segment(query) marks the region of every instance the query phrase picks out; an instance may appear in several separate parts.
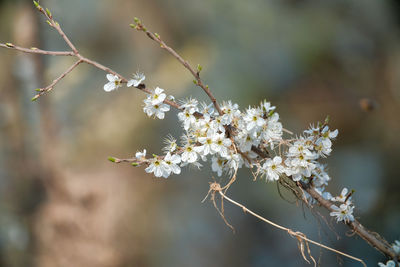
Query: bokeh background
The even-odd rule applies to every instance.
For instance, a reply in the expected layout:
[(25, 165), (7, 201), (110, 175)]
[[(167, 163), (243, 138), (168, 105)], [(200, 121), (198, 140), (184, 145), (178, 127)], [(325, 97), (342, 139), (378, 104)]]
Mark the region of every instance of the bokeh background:
[[(46, 86), (73, 62), (73, 58), (29, 55), (10, 50), (0, 49), (0, 266), (309, 266), (302, 259), (294, 238), (261, 222), (226, 203), (225, 215), (237, 232), (232, 233), (209, 201), (201, 203), (208, 190), (212, 174), (208, 165), (201, 170), (185, 170), (182, 175), (160, 180), (145, 173), (143, 169), (109, 163), (107, 156), (128, 157), (145, 147), (149, 153), (159, 153), (166, 134), (180, 135), (175, 111), (168, 112), (164, 121), (148, 119), (142, 111), (143, 92), (126, 88), (110, 93), (104, 93), (105, 73), (83, 64), (59, 83), (51, 93), (32, 103), (35, 88)], [(276, 106), (285, 127), (297, 133), (330, 114), (332, 127), (340, 129), (333, 153), (327, 160), (332, 178), (328, 190), (337, 195), (344, 186), (355, 190), (356, 215), (365, 226), (378, 232), (392, 242), (400, 237), (400, 135), (400, 5), (398, 1), (362, 0), (311, 1), (303, 0), (266, 1), (212, 0), (68, 0), (42, 0), (41, 4), (49, 8), (81, 53), (127, 76), (139, 69), (147, 75), (146, 84), (150, 87), (160, 86), (179, 99), (191, 96), (207, 101), (205, 94), (193, 85), (191, 76), (177, 61), (142, 34), (129, 29), (134, 16), (140, 17), (147, 27), (157, 33), (193, 65), (202, 64), (202, 76), (219, 100), (232, 100), (244, 108), (266, 98)], [(365, 260), (369, 267), (386, 258), (356, 237), (349, 237), (348, 229), (330, 219), (326, 212), (320, 211), (326, 222), (298, 204), (288, 192), (281, 190), (281, 197), (275, 184), (252, 180), (250, 173), (243, 169), (229, 192), (230, 196), (255, 211), (280, 224), (303, 232), (309, 237)], [(30, 1), (0, 0), (0, 42), (12, 42), (18, 45), (53, 50), (67, 50), (60, 36), (49, 27)], [(312, 247), (312, 253), (322, 266), (361, 266), (355, 262)]]

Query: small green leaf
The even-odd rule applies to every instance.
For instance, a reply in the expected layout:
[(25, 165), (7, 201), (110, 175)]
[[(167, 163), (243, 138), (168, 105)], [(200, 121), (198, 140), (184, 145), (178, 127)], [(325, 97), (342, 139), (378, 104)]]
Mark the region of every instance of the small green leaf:
[(46, 20), (47, 23), (51, 26), (52, 26), (52, 23), (48, 20)]
[(34, 90), (37, 92), (41, 92), (43, 90), (39, 88), (38, 88)]
[(5, 45), (9, 47), (14, 47), (14, 44), (10, 43), (6, 43)]
[(202, 67), (199, 63), (197, 66), (198, 73), (199, 72), (203, 71), (202, 70)]
[(34, 5), (37, 7), (39, 7), (39, 3), (37, 1), (33, 0)]
[(140, 19), (139, 19), (136, 17), (134, 17), (134, 20), (136, 24), (139, 24), (140, 23)]
[(108, 160), (115, 163), (116, 161), (117, 160), (113, 157), (109, 157)]
[(199, 85), (198, 84), (197, 80), (193, 80), (193, 82), (195, 85)]
[(49, 9), (47, 8), (46, 7), (46, 12), (49, 17), (52, 18), (52, 15)]
[(159, 39), (160, 39), (160, 35), (158, 33), (154, 33), (155, 36)]
[(35, 95), (35, 96), (31, 98), (31, 101), (35, 101), (41, 96), (39, 94)]
[(133, 162), (132, 164), (131, 162), (131, 165), (137, 167), (135, 166), (139, 166), (139, 164), (137, 162)]
[(130, 24), (128, 25), (132, 28), (136, 28), (136, 25), (134, 24)]

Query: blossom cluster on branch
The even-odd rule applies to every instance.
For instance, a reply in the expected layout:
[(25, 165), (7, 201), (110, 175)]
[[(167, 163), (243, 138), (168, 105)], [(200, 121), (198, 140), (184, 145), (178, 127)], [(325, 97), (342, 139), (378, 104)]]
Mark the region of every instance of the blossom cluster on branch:
[[(213, 104), (200, 103), (194, 98), (179, 101), (179, 109), (178, 118), (184, 132), (179, 145), (174, 137), (166, 138), (166, 145), (163, 149), (166, 155), (147, 158), (145, 151), (136, 153), (133, 166), (147, 165), (145, 171), (159, 177), (167, 178), (172, 174), (180, 174), (182, 166), (193, 165), (200, 168), (207, 159), (211, 160), (211, 169), (219, 176), (225, 173), (233, 177), (242, 166), (252, 169), (256, 177), (261, 177), (267, 181), (278, 181), (282, 175), (290, 176), (293, 181), (311, 185), (323, 197), (328, 200), (340, 203), (339, 207), (332, 205), (333, 211), (329, 214), (338, 220), (348, 222), (354, 220), (353, 212), (354, 206), (351, 201), (351, 194), (345, 187), (339, 196), (334, 197), (325, 189), (331, 179), (320, 160), (330, 155), (332, 148), (332, 140), (338, 136), (338, 130), (330, 131), (327, 121), (311, 127), (295, 138), (285, 139), (283, 135), (283, 127), (275, 106), (264, 99), (257, 107), (248, 107), (245, 111), (241, 111), (238, 104), (227, 101), (222, 103), (221, 107), (222, 115), (215, 111)], [(143, 111), (150, 117), (164, 119), (165, 113), (171, 108), (164, 100), (176, 101), (173, 96), (167, 96), (163, 89), (158, 87), (149, 92), (144, 102)], [(121, 82), (118, 77), (108, 74), (106, 78), (110, 81), (104, 86), (104, 90), (108, 92), (121, 86)], [(137, 72), (127, 85), (133, 84), (137, 86), (144, 81), (145, 75)], [(315, 200), (305, 192), (308, 203), (313, 204)], [(254, 150), (263, 152), (269, 157), (261, 157)]]

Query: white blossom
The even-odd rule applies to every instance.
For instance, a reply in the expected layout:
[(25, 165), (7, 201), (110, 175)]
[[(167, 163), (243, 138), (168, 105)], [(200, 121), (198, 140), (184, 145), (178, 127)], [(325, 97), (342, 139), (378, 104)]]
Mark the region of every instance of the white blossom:
[(196, 99), (191, 98), (184, 100), (181, 101), (181, 106), (179, 107), (189, 111), (190, 114), (193, 114), (194, 112), (198, 112), (198, 101)]
[(355, 207), (350, 204), (346, 203), (344, 203), (339, 206), (338, 208), (336, 205), (332, 205), (331, 207), (334, 211), (331, 212), (330, 215), (336, 217), (337, 222), (342, 221), (346, 222), (347, 223), (351, 221), (354, 221), (353, 210), (354, 208)]
[(346, 199), (348, 195), (348, 190), (345, 186), (345, 188), (343, 188), (340, 195), (336, 197), (334, 197), (330, 200), (332, 201), (344, 203), (351, 200), (351, 197), (348, 198), (346, 202)]
[(214, 153), (218, 153), (225, 158), (228, 153), (228, 151), (229, 145), (230, 147), (232, 143), (230, 139), (225, 137), (225, 134), (223, 133), (219, 133), (221, 134), (215, 134), (213, 137), (213, 141), (211, 145), (211, 148)]
[(145, 80), (145, 75), (143, 73), (137, 72), (134, 74), (133, 75), (133, 79), (129, 80), (127, 83), (127, 87), (131, 87), (132, 86), (136, 87), (140, 84)]
[(166, 145), (163, 149), (163, 151), (172, 153), (173, 152), (177, 149), (178, 145), (177, 147), (176, 139), (173, 136), (169, 135), (164, 140), (164, 144), (166, 144)]
[(226, 102), (224, 101), (221, 107), (221, 109), (223, 112), (224, 113), (221, 118), (221, 121), (223, 125), (230, 125), (234, 117), (236, 117), (240, 115), (240, 112), (238, 108), (238, 104), (232, 104), (231, 100)]
[(265, 100), (263, 100), (260, 105), (261, 107), (261, 109), (265, 115), (268, 115), (271, 111), (275, 110), (276, 107), (275, 106), (271, 106), (271, 103)]
[(220, 176), (221, 176), (223, 171), (224, 163), (226, 161), (219, 157), (215, 157), (215, 155), (212, 159), (212, 163), (211, 168), (212, 166), (212, 171), (217, 172), (217, 175)]
[(330, 180), (330, 178), (328, 174), (324, 171), (325, 166), (319, 163), (316, 163), (316, 167), (317, 168), (313, 169), (312, 174), (314, 176), (313, 183), (314, 186), (318, 187), (322, 186), (327, 185)]
[(164, 89), (157, 87), (156, 88), (152, 94), (150, 96), (151, 104), (154, 105), (158, 105), (162, 103), (165, 99), (167, 94), (163, 93)]
[(121, 80), (117, 75), (107, 74), (106, 77), (109, 82), (104, 85), (104, 91), (109, 92), (114, 90), (122, 86), (121, 84)]
[(396, 240), (395, 239), (395, 243), (392, 244), (392, 248), (397, 255), (400, 255), (400, 241)]
[(392, 260), (389, 260), (385, 263), (387, 264), (384, 264), (380, 262), (378, 264), (379, 267), (396, 267), (396, 263)]
[(177, 164), (178, 164), (181, 162), (181, 158), (179, 155), (175, 154), (171, 155), (172, 154), (168, 152), (164, 159), (165, 164), (167, 165), (169, 169), (168, 168), (169, 173), (174, 172), (172, 173), (179, 174), (181, 173), (181, 169), (180, 168)]
[(164, 119), (165, 115), (165, 111), (166, 112), (170, 110), (170, 106), (164, 103), (161, 103), (153, 105), (151, 100), (149, 99), (145, 99), (144, 101), (145, 105), (143, 109), (143, 110), (149, 117), (154, 115), (156, 117), (160, 119)]
[(279, 176), (283, 173), (284, 169), (285, 168), (281, 165), (282, 163), (282, 158), (278, 156), (276, 156), (272, 159), (267, 159), (267, 161), (265, 162), (260, 170), (263, 176), (265, 175), (266, 180), (269, 181), (275, 181), (279, 180)]
[(164, 162), (164, 160), (157, 158), (159, 157), (154, 157), (154, 158), (150, 160), (150, 165), (144, 170), (148, 173), (152, 173), (157, 177), (162, 177), (166, 178), (168, 177), (170, 173), (170, 169), (168, 165)]
[(178, 116), (179, 120), (183, 122), (183, 126), (186, 131), (188, 131), (192, 124), (194, 124), (196, 121), (196, 117), (192, 114), (196, 111), (195, 110), (194, 108), (186, 108), (188, 109), (183, 109), (185, 110), (179, 113), (178, 112)]
[(139, 159), (145, 158), (146, 154), (146, 149), (145, 149), (141, 152), (142, 151), (137, 151), (135, 155), (136, 158)]
[(250, 108), (246, 110), (248, 111), (247, 112), (246, 114), (243, 118), (246, 123), (247, 123), (246, 128), (246, 130), (250, 131), (255, 129), (258, 127), (262, 127), (265, 122), (265, 121), (262, 117), (262, 113), (260, 109)]
[(209, 130), (211, 131), (208, 131), (207, 136), (203, 137), (199, 137), (198, 140), (202, 145), (201, 146), (197, 146), (193, 149), (200, 154), (200, 155), (205, 156), (209, 154), (213, 154), (217, 152), (219, 152), (212, 149), (213, 141), (213, 131)]
[(215, 112), (213, 106), (213, 104), (211, 103), (207, 105), (206, 103), (201, 103), (201, 107), (200, 112), (202, 113), (204, 118), (209, 121), (211, 117), (215, 116)]
[(283, 129), (282, 124), (278, 121), (279, 119), (279, 114), (275, 112), (272, 116), (268, 117), (265, 124), (263, 126), (262, 133), (261, 135), (264, 141), (270, 145), (271, 149), (275, 148), (274, 147), (274, 142), (279, 142), (282, 138), (282, 131)]
[(197, 161), (198, 157), (198, 155), (194, 149), (194, 145), (189, 143), (185, 145), (183, 149), (183, 154), (182, 152), (181, 158), (182, 162), (184, 162), (193, 163)]

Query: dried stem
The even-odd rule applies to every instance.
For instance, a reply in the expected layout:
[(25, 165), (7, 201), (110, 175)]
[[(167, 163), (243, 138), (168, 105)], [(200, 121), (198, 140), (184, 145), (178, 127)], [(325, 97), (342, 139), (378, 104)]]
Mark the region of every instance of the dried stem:
[[(369, 244), (379, 251), (386, 255), (392, 257), (390, 258), (395, 259), (398, 257), (386, 240), (375, 233), (373, 233), (364, 227), (361, 223), (356, 220), (352, 221), (353, 222), (346, 223), (354, 232), (362, 238)], [(316, 200), (317, 200), (319, 204), (328, 210), (333, 211), (332, 207), (333, 203), (330, 201), (325, 199), (316, 191), (312, 188), (302, 184), (301, 187)]]
[[(223, 191), (220, 185), (216, 183), (214, 183), (210, 185), (210, 190), (215, 191), (213, 192), (218, 192), (222, 198), (239, 207), (242, 208), (243, 212), (248, 213), (253, 216), (264, 222), (269, 224), (277, 228), (287, 232), (289, 235), (294, 236), (299, 239), (301, 239), (307, 242), (311, 243), (320, 247), (341, 255), (349, 258), (359, 262), (363, 264), (363, 266), (367, 266), (366, 265), (364, 261), (360, 259), (350, 255), (334, 249), (320, 243), (312, 240), (306, 237), (303, 233), (299, 232), (295, 232), (292, 230), (288, 228), (282, 226), (271, 221), (252, 211), (245, 206), (232, 199), (225, 195), (222, 191)], [(303, 256), (304, 258), (304, 253)]]

